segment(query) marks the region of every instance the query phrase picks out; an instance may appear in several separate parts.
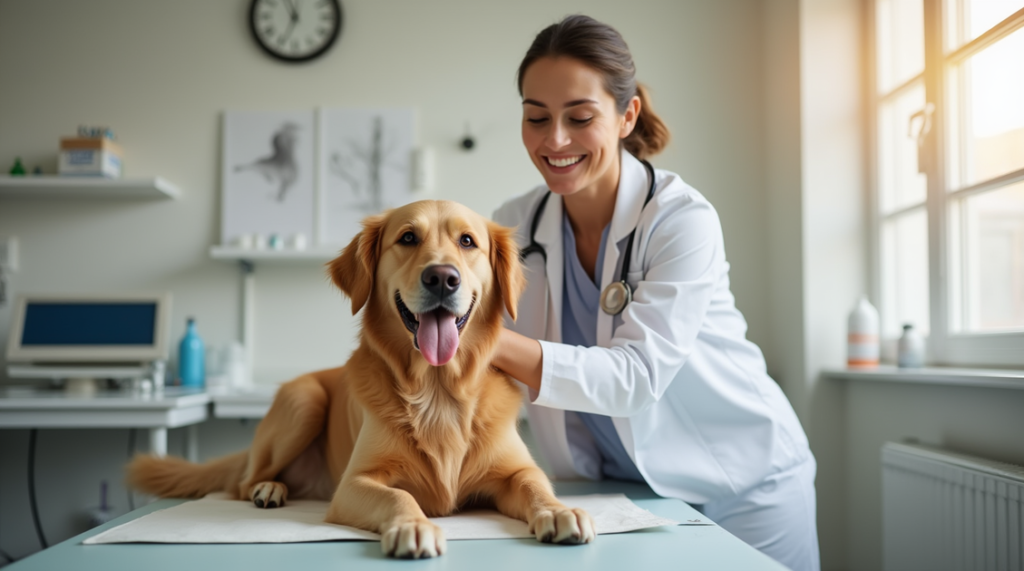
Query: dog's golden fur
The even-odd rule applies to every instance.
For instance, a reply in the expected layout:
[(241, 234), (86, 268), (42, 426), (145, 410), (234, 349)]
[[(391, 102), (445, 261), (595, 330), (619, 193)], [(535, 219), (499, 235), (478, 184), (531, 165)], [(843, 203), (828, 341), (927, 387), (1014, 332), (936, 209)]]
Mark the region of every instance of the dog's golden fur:
[[(343, 367), (307, 374), (282, 385), (249, 450), (201, 465), (170, 458), (138, 457), (129, 465), (128, 480), (133, 487), (162, 497), (198, 497), (220, 489), (262, 507), (282, 506), (288, 496), (331, 499), (326, 521), (381, 532), (384, 552), (397, 557), (432, 557), (445, 552), (443, 533), (425, 518), (446, 515), (466, 505), (490, 504), (506, 515), (526, 521), (541, 542), (586, 543), (594, 538), (593, 522), (585, 511), (565, 508), (553, 495), (551, 484), (529, 454), (515, 427), (521, 395), (513, 380), (489, 365), (506, 311), (514, 318), (518, 298), (525, 284), (511, 229), (501, 227), (452, 202), (423, 201), (365, 219), (362, 231), (329, 266), (328, 273), (336, 285), (351, 299), (353, 313), (364, 310), (359, 345)], [(468, 315), (454, 357), (442, 365), (433, 367), (417, 348), (396, 302), (426, 309), (423, 271), (441, 265), (457, 268), (462, 282), (449, 301), (455, 315)]]

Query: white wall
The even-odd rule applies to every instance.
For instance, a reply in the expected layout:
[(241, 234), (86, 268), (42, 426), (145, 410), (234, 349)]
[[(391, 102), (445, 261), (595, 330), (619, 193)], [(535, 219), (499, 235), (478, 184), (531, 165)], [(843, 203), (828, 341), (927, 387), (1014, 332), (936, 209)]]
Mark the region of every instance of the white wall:
[(846, 525), (848, 532), (846, 569), (853, 571), (874, 571), (882, 568), (882, 513), (880, 448), (885, 442), (911, 440), (968, 454), (1024, 466), (1024, 391), (1018, 390), (919, 385), (914, 384), (843, 381), (828, 381), (844, 387), (846, 405), (844, 414), (847, 432), (844, 444), (847, 472)]
[[(709, 196), (723, 216), (738, 303), (750, 319), (754, 340), (766, 339), (765, 295), (756, 278), (764, 272), (759, 87), (756, 3), (592, 2), (481, 3), (477, 2), (345, 1), (346, 25), (338, 46), (322, 60), (300, 67), (270, 60), (253, 43), (246, 27), (247, 1), (179, 2), (93, 0), (89, 2), (4, 0), (0, 5), (0, 165), (8, 165), (19, 154), (28, 166), (54, 170), (56, 142), (82, 123), (111, 125), (126, 150), (126, 176), (164, 175), (182, 187), (185, 196), (176, 202), (129, 202), (0, 198), (0, 232), (21, 236), (23, 270), (15, 276), (15, 291), (170, 289), (175, 295), (174, 338), (181, 336), (185, 315), (196, 315), (204, 340), (220, 344), (238, 336), (237, 272), (232, 265), (209, 260), (206, 250), (219, 239), (220, 112), (226, 108), (261, 109), (309, 108), (319, 105), (411, 105), (419, 111), (419, 142), (437, 149), (437, 197), (458, 200), (485, 214), (540, 181), (519, 141), (520, 105), (514, 85), (515, 68), (536, 31), (558, 18), (581, 9), (618, 27), (632, 47), (640, 79), (652, 87), (655, 107), (673, 129), (674, 142), (655, 164), (677, 171)], [(266, 380), (341, 361), (351, 346), (353, 324), (315, 267), (258, 267), (256, 368)], [(469, 154), (456, 148), (467, 121), (479, 139), (478, 148)]]
[(769, 0), (765, 1), (763, 68), (766, 93), (766, 176), (768, 199), (768, 219), (770, 318), (774, 334), (769, 342), (777, 359), (772, 363), (806, 430), (817, 461), (818, 530), (823, 569), (846, 569), (848, 549), (844, 404), (843, 386), (819, 378), (821, 367), (841, 367), (845, 361), (845, 323), (847, 310), (860, 293), (867, 291), (864, 198), (866, 191), (863, 118), (863, 3), (859, 0)]
[[(225, 109), (292, 109), (318, 106), (414, 106), (418, 112), (419, 142), (437, 150), (437, 197), (458, 200), (487, 215), (505, 199), (540, 182), (519, 141), (519, 104), (513, 72), (534, 34), (567, 13), (584, 11), (619, 28), (632, 48), (640, 80), (652, 87), (654, 106), (673, 131), (673, 142), (654, 164), (677, 171), (715, 204), (723, 221), (737, 303), (750, 322), (750, 338), (764, 346), (772, 371), (780, 371), (785, 345), (772, 344), (771, 304), (765, 278), (770, 268), (766, 217), (762, 34), (760, 2), (595, 1), (345, 0), (345, 28), (339, 44), (322, 60), (299, 67), (271, 61), (255, 46), (245, 25), (248, 1), (156, 0), (0, 0), (0, 167), (21, 156), (27, 166), (54, 171), (57, 142), (81, 124), (110, 125), (127, 151), (125, 176), (163, 175), (184, 190), (179, 201), (50, 200), (0, 197), (0, 234), (20, 236), (22, 268), (12, 279), (12, 292), (170, 290), (174, 296), (173, 340), (180, 338), (187, 315), (195, 315), (205, 341), (220, 345), (238, 336), (239, 290), (236, 267), (208, 259), (208, 249), (219, 237), (220, 113)], [(329, 287), (317, 266), (258, 266), (256, 369), (262, 380), (281, 380), (300, 371), (341, 363), (354, 343), (355, 325), (339, 295)], [(40, 494), (61, 494), (43, 505), (43, 520), (52, 541), (81, 530), (78, 514), (95, 500), (100, 477), (116, 482), (127, 439), (125, 431), (45, 432), (40, 439)], [(0, 431), (0, 547), (18, 557), (36, 548), (24, 501), (25, 431)], [(245, 445), (249, 433), (228, 422), (203, 426), (203, 455)], [(468, 120), (479, 142), (469, 154), (456, 147)], [(86, 462), (72, 480), (60, 467), (67, 457)], [(5, 343), (10, 313), (0, 307), (0, 344)], [(773, 288), (786, 290), (786, 277), (776, 272)]]
[(862, 16), (865, 3), (860, 0), (800, 0), (802, 198), (805, 383), (800, 400), (819, 467), (818, 480), (823, 552), (827, 568), (841, 567), (851, 552), (847, 539), (850, 530), (843, 519), (834, 516), (847, 509), (842, 494), (848, 484), (848, 467), (844, 462), (844, 397), (842, 387), (818, 376), (823, 367), (844, 367), (846, 359), (846, 318), (855, 299), (869, 291), (865, 256), (867, 219), (865, 215), (866, 177), (863, 63), (864, 43)]
[(875, 382), (843, 382), (821, 376), (821, 368), (842, 367), (845, 360), (845, 318), (856, 297), (869, 290), (870, 265), (867, 229), (869, 177), (867, 93), (867, 4), (860, 0), (769, 0), (765, 1), (766, 178), (769, 201), (770, 310), (776, 371), (804, 424), (819, 465), (817, 484), (819, 533), (823, 569), (880, 570), (882, 559), (880, 447), (886, 442), (909, 439), (987, 458), (1024, 465), (1024, 391)]

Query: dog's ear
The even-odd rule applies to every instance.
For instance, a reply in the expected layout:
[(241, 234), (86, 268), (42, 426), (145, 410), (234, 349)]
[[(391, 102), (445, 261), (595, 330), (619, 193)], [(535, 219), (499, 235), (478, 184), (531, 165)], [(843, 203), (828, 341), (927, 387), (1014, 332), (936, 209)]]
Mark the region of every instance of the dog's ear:
[(375, 279), (375, 275), (380, 253), (380, 239), (388, 216), (384, 213), (365, 218), (362, 223), (363, 229), (344, 249), (340, 255), (328, 264), (327, 272), (335, 285), (352, 300), (352, 313), (356, 314), (366, 303), (372, 291)]
[(514, 238), (515, 230), (489, 221), (488, 226), (491, 246), (490, 260), (499, 294), (502, 298), (506, 309), (509, 315), (514, 321), (517, 317), (517, 308), (519, 299), (526, 285), (526, 281), (519, 254), (519, 249)]

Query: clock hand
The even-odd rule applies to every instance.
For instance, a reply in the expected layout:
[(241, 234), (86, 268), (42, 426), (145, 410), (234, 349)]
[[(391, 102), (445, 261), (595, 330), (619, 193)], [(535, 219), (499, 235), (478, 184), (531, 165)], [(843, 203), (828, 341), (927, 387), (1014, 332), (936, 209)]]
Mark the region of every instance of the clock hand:
[(293, 18), (289, 23), (288, 27), (284, 34), (280, 37), (282, 38), (278, 41), (282, 44), (288, 39), (294, 28), (297, 20)]
[(294, 28), (298, 21), (299, 16), (297, 7), (293, 0), (286, 0), (285, 5), (290, 14), (290, 21), (287, 30), (280, 36), (279, 43), (282, 44), (287, 41)]

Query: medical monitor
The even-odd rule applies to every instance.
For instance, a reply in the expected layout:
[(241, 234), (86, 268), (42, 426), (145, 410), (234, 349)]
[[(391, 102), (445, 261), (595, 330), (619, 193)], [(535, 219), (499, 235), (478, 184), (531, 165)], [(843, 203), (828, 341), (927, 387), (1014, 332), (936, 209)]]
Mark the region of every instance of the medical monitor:
[(55, 363), (106, 363), (141, 362), (167, 358), (171, 294), (134, 294), (130, 295), (25, 295), (18, 297), (13, 310), (7, 355), (8, 362)]

